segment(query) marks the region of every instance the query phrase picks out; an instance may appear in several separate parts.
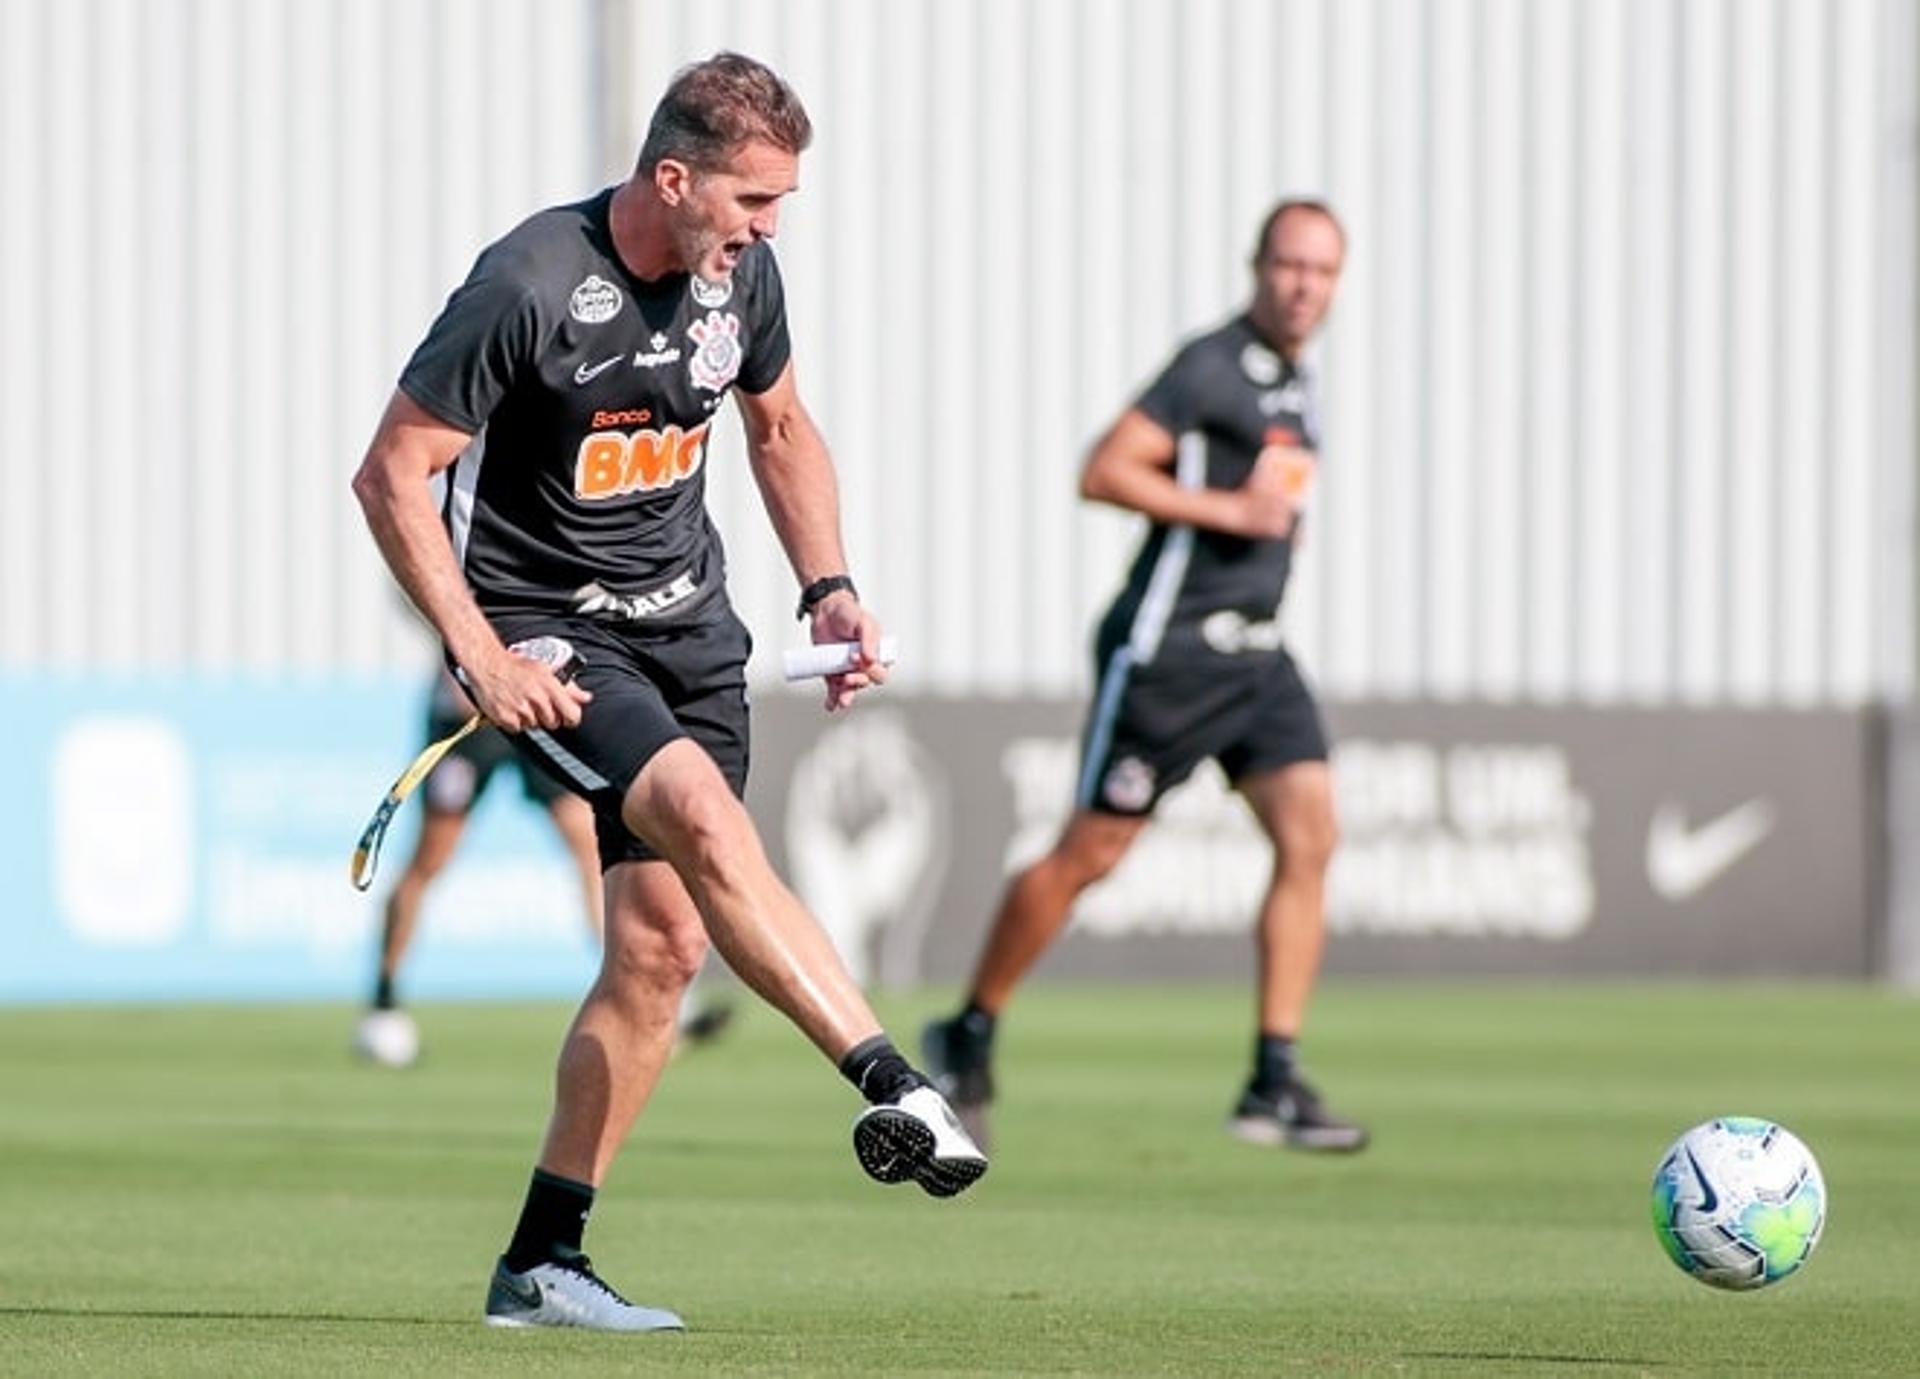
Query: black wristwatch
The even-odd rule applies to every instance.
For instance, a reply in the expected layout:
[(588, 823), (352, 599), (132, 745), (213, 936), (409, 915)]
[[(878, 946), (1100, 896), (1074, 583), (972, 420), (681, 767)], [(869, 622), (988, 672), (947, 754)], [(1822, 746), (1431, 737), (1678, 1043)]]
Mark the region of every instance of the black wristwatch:
[(858, 599), (857, 589), (849, 575), (842, 573), (822, 577), (807, 585), (801, 593), (796, 614), (797, 620), (805, 620), (818, 604), (834, 592), (845, 590)]

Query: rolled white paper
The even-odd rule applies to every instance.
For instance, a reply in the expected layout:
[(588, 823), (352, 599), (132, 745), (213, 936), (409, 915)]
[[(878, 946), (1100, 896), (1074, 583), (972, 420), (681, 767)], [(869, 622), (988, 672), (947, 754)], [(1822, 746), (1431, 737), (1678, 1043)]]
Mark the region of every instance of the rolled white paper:
[[(839, 674), (853, 669), (860, 643), (852, 641), (816, 644), (786, 650), (783, 654), (783, 674), (788, 682)], [(896, 638), (883, 635), (879, 647), (881, 663), (889, 665), (895, 661), (897, 650)]]

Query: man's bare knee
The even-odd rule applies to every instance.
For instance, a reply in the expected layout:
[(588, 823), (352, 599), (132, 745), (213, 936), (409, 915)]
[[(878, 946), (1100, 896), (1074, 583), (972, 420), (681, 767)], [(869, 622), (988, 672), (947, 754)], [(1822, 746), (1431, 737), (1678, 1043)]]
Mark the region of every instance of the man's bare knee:
[(628, 825), (655, 843), (690, 885), (701, 891), (731, 882), (762, 855), (750, 816), (716, 773), (714, 787), (679, 789), (666, 799), (654, 798), (647, 814), (636, 820), (629, 812)]
[(708, 944), (704, 931), (696, 926), (692, 930), (681, 929), (669, 934), (654, 932), (641, 940), (622, 943), (608, 949), (605, 963), (609, 977), (623, 988), (645, 987), (674, 992), (684, 990), (699, 972), (707, 954)]
[(1054, 850), (1053, 860), (1076, 885), (1083, 889), (1105, 878), (1124, 860), (1143, 822), (1117, 816), (1085, 815), (1071, 823)]
[(677, 870), (705, 877), (725, 877), (760, 853), (758, 839), (749, 815), (712, 759), (692, 743), (676, 742), (662, 749), (635, 780), (623, 803), (623, 820), (637, 835), (648, 839), (674, 862)]
[(1304, 811), (1298, 816), (1284, 820), (1277, 830), (1275, 839), (1276, 869), (1281, 876), (1306, 876), (1323, 875), (1328, 869), (1339, 842), (1338, 826), (1330, 811)]
[(693, 980), (707, 956), (708, 940), (697, 913), (644, 904), (635, 896), (622, 895), (609, 919), (603, 963), (603, 981), (624, 995), (648, 993), (677, 998)]

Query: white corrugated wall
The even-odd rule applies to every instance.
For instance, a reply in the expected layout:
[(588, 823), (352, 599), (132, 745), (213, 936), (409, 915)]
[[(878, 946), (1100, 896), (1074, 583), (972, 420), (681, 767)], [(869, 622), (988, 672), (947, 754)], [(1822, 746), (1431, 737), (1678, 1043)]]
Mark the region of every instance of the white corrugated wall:
[(360, 667), (421, 653), (346, 486), (406, 353), (478, 247), (536, 205), (571, 195), (595, 178), (591, 7), (520, 0), (0, 0), (0, 632), (0, 666), (59, 669)]
[[(404, 355), (479, 246), (537, 206), (574, 197), (626, 168), (653, 98), (678, 63), (732, 45), (774, 61), (807, 98), (819, 132), (781, 233), (803, 387), (838, 453), (855, 573), (908, 649), (903, 680), (955, 693), (1081, 689), (1088, 624), (1117, 581), (1136, 528), (1074, 500), (1079, 453), (1179, 339), (1237, 307), (1256, 220), (1280, 193), (1325, 193), (1351, 230), (1350, 272), (1324, 348), (1329, 444), (1290, 621), (1306, 660), (1335, 694), (1617, 702), (1840, 703), (1906, 695), (1913, 679), (1916, 18), (1911, 0), (861, 0), (302, 0), (0, 0), (0, 667), (364, 667), (423, 658), (422, 641), (390, 591), (344, 486)], [(791, 639), (792, 584), (730, 440), (711, 469), (741, 602), (766, 647)]]

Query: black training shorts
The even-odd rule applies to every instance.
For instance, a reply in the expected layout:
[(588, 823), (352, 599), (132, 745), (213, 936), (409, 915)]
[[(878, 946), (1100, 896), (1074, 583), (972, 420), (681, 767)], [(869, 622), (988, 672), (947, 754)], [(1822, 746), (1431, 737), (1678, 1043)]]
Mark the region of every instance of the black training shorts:
[(574, 679), (593, 694), (578, 728), (520, 733), (511, 739), (518, 750), (565, 781), (592, 804), (602, 869), (627, 861), (658, 859), (662, 855), (626, 827), (620, 814), (623, 797), (643, 767), (663, 746), (682, 737), (692, 739), (712, 757), (737, 796), (744, 797), (749, 760), (749, 734), (745, 668), (752, 642), (740, 619), (722, 602), (714, 617), (696, 624), (656, 627), (557, 613), (490, 614), (495, 629), (509, 645), (536, 636), (558, 636), (570, 643), (581, 660)]
[(1215, 758), (1231, 782), (1300, 762), (1327, 760), (1328, 742), (1317, 704), (1290, 655), (1283, 648), (1230, 656), (1187, 643), (1181, 652), (1164, 645), (1152, 661), (1136, 666), (1126, 642), (1103, 634), (1096, 646), (1097, 689), (1083, 739), (1076, 803), (1080, 808), (1117, 815), (1142, 816), (1152, 812), (1163, 794), (1186, 779), (1205, 758)]

